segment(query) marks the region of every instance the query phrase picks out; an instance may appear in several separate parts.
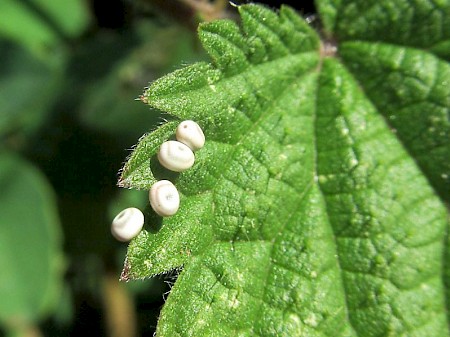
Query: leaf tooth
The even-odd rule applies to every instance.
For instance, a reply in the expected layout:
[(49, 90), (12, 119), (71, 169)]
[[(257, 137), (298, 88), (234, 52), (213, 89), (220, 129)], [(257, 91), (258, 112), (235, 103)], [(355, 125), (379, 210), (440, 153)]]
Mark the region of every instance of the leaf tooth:
[(238, 27), (234, 22), (227, 20), (222, 20), (210, 23), (201, 24), (199, 28), (199, 36), (203, 45), (214, 61), (218, 68), (230, 75), (243, 71), (248, 65), (247, 54), (248, 48), (246, 42), (241, 33)]
[(285, 28), (286, 33), (281, 36), (284, 42), (293, 54), (301, 52), (316, 50), (320, 47), (320, 41), (319, 37), (313, 28), (303, 19), (298, 14), (295, 10), (288, 6), (282, 4), (280, 11), (280, 18)]
[(161, 144), (167, 139), (174, 134), (178, 121), (169, 121), (154, 131), (141, 137), (135, 149), (128, 159), (121, 171), (118, 183), (119, 188), (120, 187), (142, 189), (149, 189), (152, 184), (156, 182), (156, 179), (154, 175), (151, 159), (154, 158)]
[[(213, 84), (220, 77), (220, 71), (213, 68), (211, 64), (203, 62), (199, 62), (177, 70), (157, 80), (151, 84), (149, 88), (145, 90), (143, 95), (150, 106), (163, 110), (182, 119), (192, 119), (196, 117), (192, 113), (188, 113), (186, 107), (182, 104), (182, 100), (191, 92), (197, 89)], [(174, 106), (173, 101), (173, 97), (181, 97), (180, 104)]]
[(273, 12), (269, 9), (261, 6), (253, 5), (244, 5), (239, 7), (239, 11), (242, 19), (243, 29), (248, 36), (256, 36), (263, 44), (268, 55), (269, 60), (276, 59), (290, 53), (289, 49), (283, 40), (282, 36), (292, 33), (282, 22), (277, 14)]
[(127, 282), (131, 279), (130, 274), (130, 265), (128, 261), (128, 258), (125, 258), (123, 269), (120, 276), (120, 281), (124, 281)]

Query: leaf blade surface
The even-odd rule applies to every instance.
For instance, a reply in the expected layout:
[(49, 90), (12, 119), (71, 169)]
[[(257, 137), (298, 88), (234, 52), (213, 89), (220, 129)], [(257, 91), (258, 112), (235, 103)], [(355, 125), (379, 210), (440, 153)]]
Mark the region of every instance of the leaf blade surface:
[[(278, 16), (259, 6), (240, 6), (244, 34), (240, 37), (233, 23), (219, 22), (203, 26), (200, 35), (215, 64), (201, 63), (182, 69), (155, 82), (143, 95), (146, 102), (179, 118), (196, 120), (204, 129), (207, 139), (205, 147), (197, 153), (194, 167), (173, 179), (182, 196), (180, 212), (173, 217), (162, 219), (162, 228), (143, 232), (130, 244), (123, 279), (143, 278), (178, 268), (183, 268), (162, 311), (157, 331), (160, 336), (209, 336), (213, 335), (306, 336), (444, 336), (448, 335), (442, 283), (442, 257), (447, 213), (419, 169), (354, 77), (337, 59), (324, 57), (316, 36), (291, 10), (284, 8)], [(147, 176), (156, 176), (161, 173), (147, 165)], [(128, 184), (128, 187), (141, 187), (153, 180)], [(157, 144), (159, 135), (148, 134), (148, 141)], [(303, 48), (294, 43), (300, 37), (304, 40)], [(284, 29), (294, 31), (292, 41)]]

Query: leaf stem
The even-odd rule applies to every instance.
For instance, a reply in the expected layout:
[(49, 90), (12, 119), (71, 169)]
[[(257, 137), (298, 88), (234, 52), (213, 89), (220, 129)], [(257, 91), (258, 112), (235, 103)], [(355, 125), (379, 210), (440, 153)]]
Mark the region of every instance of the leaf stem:
[(119, 283), (116, 275), (109, 274), (104, 277), (102, 285), (103, 291), (103, 302), (106, 319), (106, 327), (108, 332), (107, 336), (118, 337), (132, 337), (137, 336), (137, 328), (135, 306), (131, 297), (123, 284)]

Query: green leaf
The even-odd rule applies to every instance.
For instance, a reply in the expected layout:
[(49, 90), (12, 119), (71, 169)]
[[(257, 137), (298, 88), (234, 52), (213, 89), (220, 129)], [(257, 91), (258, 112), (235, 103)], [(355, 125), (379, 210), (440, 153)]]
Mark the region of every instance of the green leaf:
[(340, 54), (346, 64), (377, 109), (385, 118), (430, 180), (430, 182), (440, 194), (445, 201), (450, 202), (450, 119), (449, 113), (450, 101), (450, 65), (430, 54), (413, 48), (400, 47), (387, 44), (381, 44), (357, 42), (350, 42), (341, 44)]
[(66, 0), (62, 1), (48, 0), (28, 0), (37, 8), (44, 13), (44, 14), (57, 29), (62, 31), (65, 36), (75, 37), (81, 34), (86, 28), (90, 21), (88, 4), (82, 0)]
[(50, 27), (46, 25), (28, 9), (24, 3), (16, 0), (2, 0), (0, 3), (0, 34), (6, 37), (19, 42), (25, 45), (38, 53), (42, 53), (42, 49), (55, 44), (58, 38), (55, 32)]
[(449, 113), (450, 99), (450, 67), (448, 63), (436, 57), (432, 53), (448, 61), (450, 53), (450, 0), (434, 1), (401, 0), (395, 1), (347, 1), (319, 0), (318, 6), (327, 30), (334, 35), (333, 38), (341, 41), (339, 53), (344, 63), (356, 78), (368, 97), (396, 132), (399, 138), (417, 162), (441, 197), (448, 202), (450, 198), (450, 119)]
[(41, 56), (50, 57), (48, 51), (61, 42), (61, 38), (70, 37), (75, 37), (82, 33), (86, 28), (90, 20), (87, 8), (83, 1), (79, 0), (66, 0), (62, 1), (46, 0), (2, 0), (0, 3), (0, 35), (17, 42), (29, 48), (37, 54)]
[(448, 45), (450, 41), (450, 8), (448, 0), (398, 0), (394, 1), (384, 0), (318, 0), (317, 5), (327, 33), (340, 41), (358, 40), (391, 43), (398, 45), (403, 45), (436, 51), (440, 54), (449, 55)]
[(53, 194), (46, 180), (36, 169), (17, 157), (3, 153), (0, 157), (0, 184), (2, 192), (0, 199), (0, 267), (1, 271), (0, 278), (0, 322), (11, 328), (21, 328), (21, 326), (33, 323), (49, 314), (57, 306), (63, 275), (62, 240), (59, 225), (59, 221)]
[[(329, 40), (321, 41), (316, 33), (288, 7), (282, 7), (278, 14), (258, 5), (239, 6), (242, 22), (242, 32), (229, 20), (200, 25), (200, 37), (214, 64), (198, 63), (176, 71), (154, 82), (142, 95), (145, 102), (180, 119), (193, 119), (202, 126), (207, 140), (204, 148), (196, 152), (196, 165), (183, 173), (171, 176), (157, 162), (155, 156), (161, 143), (173, 137), (178, 121), (171, 121), (142, 138), (123, 169), (119, 184), (125, 187), (148, 189), (157, 180), (167, 176), (174, 181), (181, 195), (181, 205), (177, 215), (161, 219), (148, 209), (145, 230), (129, 244), (122, 280), (145, 278), (175, 269), (181, 271), (160, 316), (156, 334), (165, 336), (449, 336), (443, 282), (447, 215), (446, 209), (429, 184), (445, 167), (446, 158), (438, 150), (443, 141), (439, 133), (426, 133), (421, 140), (404, 141), (400, 135), (417, 130), (419, 102), (436, 106), (430, 118), (439, 116), (439, 131), (446, 130), (449, 101), (444, 81), (432, 81), (449, 65), (428, 52), (417, 49), (420, 40), (416, 35), (411, 43), (415, 48), (367, 42), (350, 42), (357, 33), (351, 33), (338, 47)], [(322, 1), (319, 5), (330, 38), (343, 17), (336, 2)], [(393, 102), (403, 107), (415, 119), (394, 132), (384, 114), (397, 113)], [(399, 64), (399, 75), (418, 78), (418, 83), (399, 80), (387, 85), (381, 80), (395, 75), (391, 57), (403, 47), (406, 62)], [(425, 167), (425, 151), (439, 162)], [(432, 75), (422, 74), (419, 67), (432, 71)], [(395, 94), (404, 98), (403, 102), (394, 101)], [(363, 2), (353, 1), (355, 7), (363, 7)], [(365, 86), (363, 78), (375, 77)], [(427, 16), (416, 19), (426, 25)], [(422, 65), (416, 66), (416, 57), (421, 57)], [(379, 26), (367, 28), (369, 35)], [(374, 55), (380, 58), (365, 64)]]
[(10, 133), (19, 132), (28, 134), (34, 131), (43, 124), (51, 111), (51, 106), (53, 103), (58, 91), (61, 87), (62, 79), (62, 60), (56, 63), (44, 62), (33, 57), (28, 51), (13, 44), (4, 42), (0, 40), (0, 58), (2, 62), (0, 66), (0, 105), (2, 108), (0, 112), (0, 138)]

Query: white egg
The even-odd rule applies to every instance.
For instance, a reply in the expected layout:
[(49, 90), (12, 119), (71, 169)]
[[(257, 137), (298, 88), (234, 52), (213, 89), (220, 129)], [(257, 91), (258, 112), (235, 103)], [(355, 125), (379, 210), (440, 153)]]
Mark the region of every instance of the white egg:
[(161, 180), (154, 184), (151, 188), (149, 192), (149, 199), (151, 206), (156, 213), (161, 216), (165, 217), (173, 215), (177, 212), (180, 203), (180, 199), (179, 194), (174, 184), (167, 180)]
[(130, 240), (139, 234), (144, 224), (144, 215), (139, 209), (131, 207), (133, 208), (128, 208), (120, 212), (113, 220), (111, 226), (111, 233), (117, 240), (125, 242)]
[(179, 124), (176, 130), (176, 139), (181, 142), (187, 145), (191, 150), (195, 151), (203, 147), (205, 143), (205, 137), (203, 132), (200, 126), (195, 122), (191, 120), (185, 120)]
[(194, 164), (195, 158), (193, 151), (186, 145), (180, 142), (176, 141), (165, 141), (161, 146), (158, 153), (158, 159), (162, 166), (166, 167), (170, 170), (177, 172), (181, 172), (186, 170), (190, 168)]

